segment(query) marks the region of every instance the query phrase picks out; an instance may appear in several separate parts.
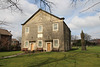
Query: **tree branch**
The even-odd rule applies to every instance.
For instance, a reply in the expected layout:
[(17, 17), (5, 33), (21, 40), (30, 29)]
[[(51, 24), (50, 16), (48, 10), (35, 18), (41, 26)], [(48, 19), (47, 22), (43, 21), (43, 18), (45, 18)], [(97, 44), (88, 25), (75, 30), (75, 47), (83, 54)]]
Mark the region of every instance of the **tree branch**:
[(9, 9), (10, 7), (11, 11), (14, 7), (15, 8), (22, 12), (22, 10), (19, 6), (19, 0), (4, 0), (6, 1), (1, 0), (0, 3), (1, 1), (0, 8), (3, 9)]
[(94, 4), (86, 9), (81, 11), (80, 13), (84, 12), (90, 9), (99, 4), (100, 4), (100, 2), (98, 2)]

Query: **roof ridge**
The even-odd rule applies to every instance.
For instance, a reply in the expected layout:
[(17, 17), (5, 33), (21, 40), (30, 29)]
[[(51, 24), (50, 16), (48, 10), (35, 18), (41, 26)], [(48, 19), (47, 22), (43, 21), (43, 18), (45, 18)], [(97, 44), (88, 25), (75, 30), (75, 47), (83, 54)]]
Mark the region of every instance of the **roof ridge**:
[(66, 18), (62, 17), (64, 18), (60, 18), (46, 11), (42, 9), (38, 9), (29, 19), (25, 21), (26, 22), (20, 25), (24, 25), (33, 17), (41, 10), (57, 18), (61, 20), (64, 20)]

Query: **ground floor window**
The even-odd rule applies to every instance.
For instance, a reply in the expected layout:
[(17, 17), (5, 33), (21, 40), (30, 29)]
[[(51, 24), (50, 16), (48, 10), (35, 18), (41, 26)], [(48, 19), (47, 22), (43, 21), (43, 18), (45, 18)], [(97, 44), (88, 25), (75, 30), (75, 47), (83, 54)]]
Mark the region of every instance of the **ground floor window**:
[(53, 39), (53, 46), (55, 47), (59, 47), (59, 39)]
[(38, 47), (42, 47), (43, 43), (43, 41), (42, 40), (38, 40)]
[(27, 47), (29, 43), (28, 41), (25, 41), (25, 47)]

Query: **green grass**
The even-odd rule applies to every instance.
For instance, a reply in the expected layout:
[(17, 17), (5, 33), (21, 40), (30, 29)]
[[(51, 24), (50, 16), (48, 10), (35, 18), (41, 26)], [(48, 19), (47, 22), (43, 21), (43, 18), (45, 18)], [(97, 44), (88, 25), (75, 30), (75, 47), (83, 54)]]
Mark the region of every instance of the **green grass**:
[(22, 53), (22, 51), (11, 51), (9, 52), (0, 52), (0, 57), (8, 56), (20, 53)]
[(87, 51), (81, 51), (81, 49), (71, 51), (67, 52), (45, 52), (41, 53), (29, 54), (16, 57), (7, 59), (1, 59), (0, 62), (0, 67), (100, 67), (100, 47), (89, 47), (88, 46)]

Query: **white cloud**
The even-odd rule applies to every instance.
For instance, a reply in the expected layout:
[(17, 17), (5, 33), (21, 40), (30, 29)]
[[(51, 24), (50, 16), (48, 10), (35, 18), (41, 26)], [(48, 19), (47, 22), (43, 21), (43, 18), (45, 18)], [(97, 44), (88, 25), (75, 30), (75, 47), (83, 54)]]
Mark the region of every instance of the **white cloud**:
[(100, 20), (99, 16), (100, 14), (98, 14), (94, 16), (88, 16), (84, 18), (83, 18), (76, 16), (72, 19), (72, 21), (67, 25), (72, 29), (78, 29), (87, 28), (91, 28), (96, 27), (100, 25)]
[[(96, 1), (92, 3), (92, 2), (84, 6), (83, 7), (83, 2), (80, 3), (79, 1), (76, 7), (78, 8), (72, 7), (71, 7), (70, 3), (71, 4), (70, 0), (58, 0), (60, 1), (56, 0), (48, 0), (54, 3), (56, 5), (52, 6), (52, 11), (54, 15), (61, 16), (61, 17), (63, 16), (68, 19), (65, 20), (68, 22), (66, 22), (69, 27), (71, 28), (72, 34), (79, 35), (81, 30), (81, 29), (85, 29), (85, 32), (90, 34), (91, 32), (94, 38), (96, 37), (100, 37), (100, 34), (95, 34), (100, 32), (99, 31), (100, 28), (96, 28), (99, 27), (100, 23), (100, 19), (99, 18), (100, 14), (97, 14), (92, 16), (88, 16), (89, 12), (90, 13), (94, 11), (90, 11), (94, 9), (94, 8), (84, 13), (82, 14), (87, 16), (83, 17), (81, 17), (79, 16), (79, 12), (83, 10), (84, 9), (85, 9), (94, 3), (99, 1), (100, 0), (96, 0)], [(19, 0), (20, 4), (20, 6), (23, 10), (23, 13), (25, 14), (20, 14), (22, 13), (15, 11), (17, 12), (12, 12), (12, 14), (10, 10), (0, 10), (0, 20), (4, 20), (4, 18), (6, 22), (7, 21), (11, 23), (10, 26), (6, 27), (4, 27), (10, 31), (12, 31), (13, 37), (15, 37), (20, 36), (22, 31), (21, 24), (25, 22), (32, 14), (38, 10), (38, 9), (37, 5), (33, 4), (34, 3), (29, 3), (28, 0)], [(94, 28), (96, 29), (94, 29), (96, 33), (92, 33), (92, 29)], [(100, 7), (96, 6), (95, 5), (95, 9), (97, 9)]]
[[(73, 17), (73, 18), (69, 24), (68, 22), (68, 25), (70, 28), (72, 32), (72, 33), (77, 33), (75, 34), (80, 35), (80, 31), (83, 30), (84, 30), (84, 32), (92, 36), (92, 38), (100, 38), (100, 32), (99, 34), (100, 30), (100, 17), (99, 19), (100, 13), (98, 13), (94, 16), (80, 17), (77, 16)], [(75, 32), (73, 32), (73, 31), (74, 31)], [(77, 31), (78, 32), (76, 32), (76, 31)]]
[[(4, 10), (0, 10), (0, 20), (4, 20), (10, 23), (9, 26), (2, 26), (5, 28), (10, 31), (11, 31), (11, 33), (13, 34), (13, 38), (14, 36), (16, 39), (16, 37), (21, 35), (22, 30), (21, 25), (23, 23), (35, 12), (36, 12), (37, 9), (38, 11), (38, 7), (34, 4), (32, 4), (25, 0), (20, 0), (19, 2), (20, 6), (23, 10), (23, 13), (18, 12), (20, 11), (12, 12), (9, 10), (8, 9)], [(0, 26), (1, 26), (1, 25), (0, 24)]]

